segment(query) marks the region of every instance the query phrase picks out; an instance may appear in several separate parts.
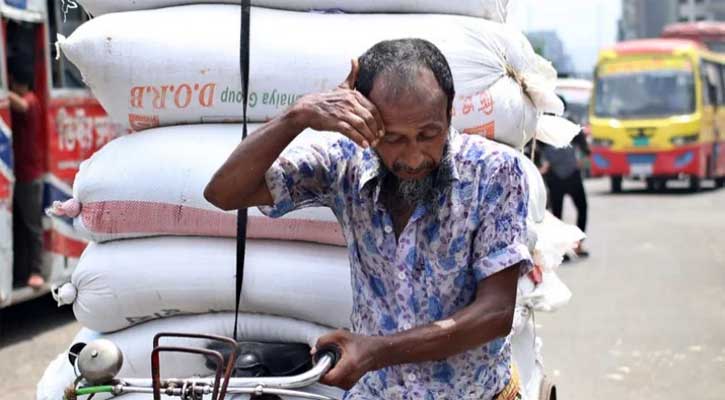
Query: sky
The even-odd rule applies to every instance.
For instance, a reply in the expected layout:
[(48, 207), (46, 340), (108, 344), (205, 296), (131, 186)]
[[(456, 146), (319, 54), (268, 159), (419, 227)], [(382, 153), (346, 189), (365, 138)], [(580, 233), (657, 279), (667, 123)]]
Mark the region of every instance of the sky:
[(590, 72), (596, 62), (599, 49), (616, 42), (617, 32), (617, 23), (621, 14), (621, 0), (509, 0), (510, 6), (509, 23), (524, 31), (553, 30), (557, 31), (564, 44), (566, 50), (572, 58), (577, 72)]

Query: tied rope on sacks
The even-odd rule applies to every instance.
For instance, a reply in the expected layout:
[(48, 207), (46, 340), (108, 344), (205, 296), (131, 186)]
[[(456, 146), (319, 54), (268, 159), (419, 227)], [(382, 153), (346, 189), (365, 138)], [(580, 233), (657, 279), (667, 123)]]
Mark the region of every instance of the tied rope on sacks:
[[(251, 7), (250, 0), (241, 0), (241, 7), (240, 38), (240, 58), (241, 90), (243, 95), (242, 104), (242, 140), (246, 139), (248, 132), (247, 119), (250, 53), (250, 13)], [(247, 212), (246, 208), (238, 209), (237, 216), (237, 243), (236, 250), (235, 303), (235, 316), (233, 334), (234, 340), (238, 340), (238, 321), (241, 297), (243, 278), (245, 254), (246, 250)]]

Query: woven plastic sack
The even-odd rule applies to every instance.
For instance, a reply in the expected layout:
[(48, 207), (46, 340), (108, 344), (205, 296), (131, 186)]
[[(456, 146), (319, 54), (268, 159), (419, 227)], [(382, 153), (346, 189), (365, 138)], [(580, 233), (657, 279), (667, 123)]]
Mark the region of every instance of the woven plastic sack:
[[(557, 146), (566, 145), (580, 129), (560, 118), (543, 116), (544, 112), (561, 114), (564, 106), (555, 94), (556, 72), (550, 63), (537, 55), (525, 36), (511, 27), (477, 18), (434, 14), (335, 14), (307, 13), (253, 8), (251, 18), (249, 122), (262, 122), (280, 114), (304, 94), (328, 90), (337, 86), (349, 72), (351, 59), (359, 56), (374, 44), (387, 39), (417, 37), (429, 40), (439, 47), (451, 65), (457, 93), (453, 108), (453, 125), (461, 131), (479, 134), (519, 148), (534, 136)], [(112, 118), (136, 131), (166, 125), (241, 120), (241, 96), (239, 71), (239, 7), (231, 5), (190, 5), (153, 10), (107, 14), (83, 24), (69, 38), (59, 38), (60, 47), (69, 60), (78, 67), (88, 85)], [(152, 27), (151, 31), (137, 30), (138, 26)]]
[[(84, 326), (100, 332), (116, 331), (151, 320), (177, 315), (229, 311), (235, 310), (235, 239), (162, 237), (158, 238), (117, 241), (104, 244), (92, 244), (86, 249), (73, 274), (70, 282), (53, 291), (59, 305), (72, 304), (76, 318)], [(248, 240), (246, 252), (240, 308), (246, 312), (271, 314), (300, 319), (338, 328), (349, 327), (352, 301), (348, 255), (346, 248), (292, 242)]]
[[(75, 230), (87, 240), (102, 242), (119, 239), (165, 235), (184, 235), (226, 237), (236, 237), (236, 212), (224, 212), (206, 201), (203, 196), (204, 189), (215, 171), (220, 167), (240, 141), (241, 126), (231, 124), (210, 124), (167, 127), (118, 138), (105, 146), (82, 164), (75, 179), (72, 200), (55, 206), (49, 210), (52, 215), (72, 218)], [(337, 245), (345, 245), (338, 222), (332, 211), (326, 208), (310, 208), (291, 213), (282, 218), (273, 219), (263, 216), (255, 207), (249, 210), (248, 237), (254, 239), (298, 240)], [(319, 143), (340, 137), (336, 134), (307, 131), (293, 143), (306, 143), (312, 140)]]
[[(499, 22), (505, 22), (507, 15), (508, 0), (461, 0), (451, 1), (429, 0), (252, 0), (251, 4), (255, 6), (302, 11), (314, 10), (321, 11), (325, 10), (358, 13), (427, 13), (456, 14), (484, 18)], [(80, 0), (79, 3), (91, 14), (96, 16), (112, 12), (139, 10), (197, 3), (219, 3), (240, 4), (240, 0)]]

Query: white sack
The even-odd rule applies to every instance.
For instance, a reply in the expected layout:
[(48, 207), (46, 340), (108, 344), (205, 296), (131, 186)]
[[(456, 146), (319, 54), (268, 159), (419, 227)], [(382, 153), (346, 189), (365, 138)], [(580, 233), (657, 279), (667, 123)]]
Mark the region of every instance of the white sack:
[[(252, 0), (251, 4), (255, 6), (301, 11), (314, 10), (325, 10), (358, 13), (425, 13), (458, 14), (484, 18), (500, 22), (505, 22), (507, 16), (508, 0), (461, 0), (451, 1), (429, 0)], [(240, 4), (240, 0), (81, 0), (77, 1), (91, 14), (95, 16), (113, 12), (139, 10), (195, 3), (221, 3)]]
[[(552, 130), (538, 124), (542, 112), (562, 113), (564, 107), (555, 94), (556, 73), (551, 64), (537, 55), (524, 35), (508, 26), (476, 18), (446, 15), (338, 14), (305, 13), (253, 8), (251, 18), (251, 47), (249, 121), (261, 122), (278, 115), (304, 94), (328, 90), (337, 86), (349, 74), (350, 62), (380, 40), (413, 37), (425, 38), (437, 45), (446, 56), (452, 68), (456, 89), (453, 124), (461, 131), (481, 134), (519, 148), (539, 130), (548, 131), (547, 139), (557, 146), (566, 145), (579, 130), (572, 126), (551, 139)], [(232, 5), (192, 5), (153, 10), (108, 14), (85, 23), (68, 38), (59, 39), (62, 51), (80, 70), (86, 82), (112, 118), (137, 130), (163, 125), (221, 121), (239, 121), (241, 117), (241, 97), (239, 71), (239, 7)], [(145, 26), (152, 30), (137, 30), (137, 26)]]
[[(102, 242), (118, 239), (164, 235), (184, 235), (226, 237), (236, 237), (236, 211), (225, 212), (210, 204), (203, 196), (204, 189), (216, 170), (220, 167), (240, 141), (241, 126), (233, 124), (210, 124), (166, 127), (126, 136), (113, 140), (81, 164), (73, 186), (73, 201), (76, 206), (74, 211), (67, 210), (69, 203), (55, 206), (51, 211), (74, 219), (74, 228), (84, 238), (91, 241)], [(328, 208), (309, 208), (293, 212), (279, 219), (266, 218), (255, 208), (249, 208), (248, 238), (302, 240), (327, 244), (345, 245), (341, 230), (334, 213)], [(320, 143), (337, 138), (338, 134), (307, 131), (293, 141), (293, 145), (311, 142)], [(252, 131), (257, 125), (250, 125)]]
[[(196, 314), (234, 310), (236, 241), (232, 239), (164, 237), (150, 239), (117, 241), (104, 244), (90, 244), (84, 253), (69, 283), (55, 291), (59, 304), (73, 304), (74, 313), (79, 322), (88, 328), (101, 332), (115, 331), (150, 320), (182, 314)], [(293, 242), (247, 240), (242, 296), (240, 307), (243, 311), (279, 315), (314, 322), (333, 327), (349, 327), (352, 301), (348, 255), (346, 248)]]
[[(150, 357), (154, 335), (160, 332), (193, 333), (202, 333), (229, 337), (233, 336), (234, 317), (233, 313), (175, 317), (150, 322), (112, 334), (102, 334), (83, 328), (74, 339), (72, 344), (81, 342), (86, 343), (99, 338), (109, 339), (120, 348), (124, 356), (124, 362), (118, 376), (125, 378), (150, 378)], [(303, 343), (313, 346), (319, 337), (327, 333), (330, 329), (304, 321), (263, 315), (240, 314), (238, 327), (241, 340), (298, 343)], [(68, 361), (67, 353), (62, 353), (49, 365), (37, 386), (37, 400), (57, 400), (62, 398), (63, 389), (72, 384), (75, 378), (72, 366)], [(162, 376), (183, 378), (195, 376), (205, 376), (213, 373), (205, 365), (205, 360), (199, 356), (174, 353), (162, 353), (161, 358)], [(183, 346), (205, 346), (209, 343), (204, 340), (172, 339), (162, 340), (163, 344)]]
[(522, 154), (518, 155), (525, 174), (529, 191), (528, 212), (527, 218), (530, 222), (539, 223), (543, 221), (546, 215), (547, 195), (547, 191), (545, 183), (541, 174), (535, 164), (528, 158)]
[(547, 211), (543, 221), (529, 226), (535, 233), (538, 239), (532, 256), (535, 264), (541, 266), (544, 272), (549, 271), (555, 271), (561, 265), (564, 255), (572, 251), (576, 246), (579, 241), (585, 239), (586, 235), (576, 226), (564, 223)]
[[(50, 211), (73, 218), (74, 229), (86, 240), (100, 242), (120, 239), (167, 235), (184, 235), (226, 237), (236, 237), (236, 213), (221, 211), (203, 198), (203, 190), (215, 172), (239, 143), (240, 124), (210, 124), (164, 127), (114, 139), (81, 165), (72, 187), (76, 211), (65, 210), (69, 204), (59, 205)], [(346, 244), (334, 213), (329, 208), (307, 208), (290, 213), (279, 219), (266, 218), (255, 208), (251, 208), (247, 234), (252, 239), (298, 240), (336, 245)], [(546, 202), (546, 187), (536, 166), (523, 155), (519, 155), (529, 186), (529, 218), (535, 222), (540, 222), (545, 214)], [(323, 145), (338, 138), (338, 134), (308, 130), (292, 142), (291, 146), (314, 144)], [(144, 154), (143, 158), (128, 156), (134, 154)], [(252, 124), (249, 129), (255, 130), (258, 125)]]

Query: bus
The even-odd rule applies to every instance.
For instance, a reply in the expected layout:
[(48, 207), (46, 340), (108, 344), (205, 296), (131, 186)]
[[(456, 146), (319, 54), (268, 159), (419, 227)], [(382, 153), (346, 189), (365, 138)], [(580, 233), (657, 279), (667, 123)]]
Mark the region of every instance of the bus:
[(630, 178), (646, 181), (648, 190), (662, 190), (668, 180), (689, 179), (689, 189), (694, 192), (700, 191), (702, 179), (712, 179), (719, 188), (725, 183), (725, 153), (723, 148), (725, 131), (725, 57), (711, 52), (699, 42), (680, 39), (646, 39), (619, 43), (601, 51), (595, 72), (595, 81), (590, 111), (592, 142), (591, 171), (593, 176), (608, 176), (611, 181), (611, 191), (621, 192), (623, 179)]
[(29, 54), (34, 75), (33, 91), (40, 101), (43, 118), (41, 143), (45, 164), (43, 206), (48, 207), (54, 200), (65, 200), (71, 197), (73, 180), (80, 163), (107, 142), (125, 132), (121, 126), (111, 122), (98, 102), (84, 86), (79, 72), (66, 60), (56, 54), (54, 43), (57, 34), (67, 35), (88, 18), (81, 9), (72, 7), (71, 3), (54, 0), (0, 0), (1, 27), (0, 32), (0, 308), (47, 294), (53, 284), (67, 281), (86, 243), (74, 234), (70, 220), (44, 218), (43, 225), (44, 230), (43, 273), (47, 282), (44, 288), (37, 290), (13, 284), (12, 203), (14, 161), (12, 153), (12, 124), (7, 97), (7, 59), (19, 51)]
[(713, 52), (725, 53), (725, 22), (709, 21), (701, 21), (699, 22), (689, 22), (672, 24), (665, 27), (661, 36), (665, 38), (686, 39), (695, 41), (701, 43)]

